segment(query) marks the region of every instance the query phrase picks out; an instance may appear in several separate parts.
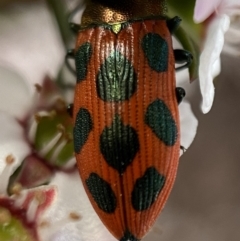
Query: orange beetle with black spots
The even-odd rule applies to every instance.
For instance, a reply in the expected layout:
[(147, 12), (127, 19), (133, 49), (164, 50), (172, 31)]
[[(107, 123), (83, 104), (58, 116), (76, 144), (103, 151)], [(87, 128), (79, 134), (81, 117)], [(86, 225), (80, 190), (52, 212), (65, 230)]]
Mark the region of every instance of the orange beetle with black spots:
[(185, 94), (184, 89), (175, 87), (175, 62), (185, 63), (184, 67), (189, 65), (192, 57), (189, 52), (182, 50), (173, 50), (171, 34), (180, 22), (178, 16), (168, 21), (164, 15), (166, 8), (165, 2), (160, 0), (123, 0), (118, 2), (114, 0), (94, 0), (89, 1), (83, 14), (74, 52), (76, 61), (77, 81), (73, 110), (74, 128), (74, 145), (78, 168), (85, 189), (94, 209), (104, 224), (115, 238), (121, 241), (140, 241), (152, 226), (165, 204), (174, 183), (178, 165), (180, 146), (180, 138), (178, 105)]

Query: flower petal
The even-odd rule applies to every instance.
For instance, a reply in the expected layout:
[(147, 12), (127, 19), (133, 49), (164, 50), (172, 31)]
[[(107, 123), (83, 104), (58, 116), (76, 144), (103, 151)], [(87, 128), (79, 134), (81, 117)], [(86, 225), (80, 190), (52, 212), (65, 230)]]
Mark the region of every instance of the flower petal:
[(0, 137), (0, 190), (0, 194), (6, 194), (6, 191), (10, 176), (22, 162), (25, 157), (30, 153), (30, 148), (25, 141), (22, 127), (20, 125), (13, 117), (3, 112), (0, 112), (0, 126), (2, 127)]
[(12, 241), (17, 239), (15, 238), (18, 237), (17, 240), (25, 241), (29, 241), (38, 240), (37, 229), (38, 222), (41, 216), (49, 206), (51, 206), (55, 199), (56, 193), (56, 187), (52, 186), (44, 186), (33, 189), (23, 190), (16, 194), (10, 197), (0, 196), (0, 212), (1, 216), (0, 229), (0, 240)]
[(0, 66), (0, 87), (1, 85), (0, 92), (0, 110), (5, 111), (13, 115), (14, 117), (21, 118), (26, 114), (30, 107), (31, 103), (31, 92), (30, 88), (21, 76), (11, 70), (11, 72), (8, 68)]
[[(41, 240), (46, 241), (64, 241), (68, 240), (75, 241), (115, 241), (117, 240), (113, 237), (102, 223), (97, 215), (93, 209), (83, 187), (82, 183), (80, 179), (77, 170), (72, 173), (57, 173), (51, 184), (58, 186), (58, 197), (55, 204), (43, 215), (43, 219), (42, 221), (46, 220), (49, 224), (47, 229), (43, 227), (39, 227), (39, 233)], [(80, 217), (79, 219), (74, 221), (69, 218), (69, 214), (74, 213), (75, 215)]]
[(190, 146), (193, 141), (196, 134), (198, 125), (198, 121), (193, 113), (190, 105), (187, 101), (183, 101), (179, 106), (180, 120), (181, 139), (180, 143), (186, 150)]
[[(0, 23), (1, 41), (0, 50), (1, 54), (0, 58), (0, 62), (9, 63), (10, 66), (15, 69), (24, 76), (28, 83), (40, 83), (47, 73), (52, 76), (56, 76), (62, 63), (65, 53), (65, 49), (62, 44), (61, 37), (54, 21), (45, 1), (40, 1), (36, 4), (17, 4), (17, 3), (10, 8), (2, 9), (0, 16)], [(44, 27), (44, 31), (42, 31), (43, 25)]]
[(198, 125), (198, 121), (193, 112), (191, 106), (191, 99), (195, 98), (190, 94), (195, 92), (195, 89), (198, 89), (197, 81), (193, 81), (191, 84), (189, 81), (189, 74), (187, 69), (185, 69), (185, 70), (177, 72), (176, 75), (176, 79), (177, 87), (181, 87), (185, 90), (186, 94), (186, 95), (183, 100), (179, 105), (180, 125), (180, 138), (181, 138), (180, 142), (181, 146), (183, 146), (186, 150), (190, 146), (193, 141), (195, 137)]
[(203, 98), (202, 109), (203, 113), (207, 113), (211, 108), (213, 101), (214, 95), (214, 91), (213, 78), (219, 74), (220, 70), (220, 54), (222, 50), (224, 42), (224, 33), (228, 30), (230, 23), (230, 18), (226, 15), (221, 15), (213, 19), (208, 26), (207, 33), (204, 46), (203, 51), (200, 57), (199, 73), (199, 77), (201, 93)]
[(203, 22), (205, 20), (214, 12), (215, 12), (219, 5), (221, 4), (222, 0), (197, 0), (195, 5), (194, 14), (194, 21), (197, 23)]
[(222, 0), (222, 1), (219, 7), (218, 12), (220, 14), (224, 14), (224, 13), (229, 15), (229, 16), (237, 14), (239, 14), (240, 8), (240, 1), (238, 0)]

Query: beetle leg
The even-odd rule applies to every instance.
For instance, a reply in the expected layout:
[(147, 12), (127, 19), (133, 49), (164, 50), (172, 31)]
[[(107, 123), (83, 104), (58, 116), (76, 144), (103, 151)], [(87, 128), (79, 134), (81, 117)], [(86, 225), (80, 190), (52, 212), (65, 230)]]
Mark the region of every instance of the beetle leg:
[(169, 31), (171, 34), (177, 29), (180, 24), (181, 20), (182, 21), (180, 17), (176, 16), (174, 18), (167, 20), (167, 26), (169, 30)]
[(68, 20), (70, 28), (73, 32), (73, 33), (77, 34), (80, 28), (80, 25), (72, 22), (74, 17), (75, 17), (75, 15), (79, 12), (83, 5), (83, 3), (79, 4), (72, 10), (68, 16)]
[(75, 68), (74, 70), (69, 61), (69, 59), (74, 59), (75, 57), (75, 50), (73, 49), (69, 49), (67, 52), (66, 56), (65, 57), (66, 64), (69, 70), (75, 75), (76, 75), (76, 73)]
[(184, 97), (185, 97), (186, 93), (184, 89), (180, 87), (176, 87), (175, 92), (176, 90), (176, 95), (178, 104), (180, 104)]
[(80, 28), (80, 25), (72, 22), (69, 23), (70, 28), (73, 32), (73, 33), (77, 34)]
[(188, 51), (180, 49), (176, 49), (175, 51), (174, 49), (174, 53), (175, 61), (176, 63), (181, 64), (185, 63), (185, 64), (179, 67), (178, 67), (175, 69), (176, 71), (184, 69), (188, 67), (189, 67), (192, 62), (193, 58), (192, 54)]
[(73, 118), (73, 104), (69, 104), (67, 107), (67, 111), (71, 118), (72, 116)]
[(181, 144), (180, 146), (180, 151), (181, 149), (183, 153), (185, 153), (187, 149), (183, 146)]

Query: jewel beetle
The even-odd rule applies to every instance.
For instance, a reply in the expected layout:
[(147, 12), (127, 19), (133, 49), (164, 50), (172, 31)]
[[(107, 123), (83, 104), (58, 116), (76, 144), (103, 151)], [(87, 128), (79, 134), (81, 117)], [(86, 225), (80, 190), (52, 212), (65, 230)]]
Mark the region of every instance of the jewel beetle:
[(181, 21), (179, 17), (167, 19), (165, 15), (166, 9), (166, 1), (158, 0), (92, 0), (87, 2), (86, 8), (82, 16), (81, 26), (72, 25), (74, 29), (78, 31), (76, 46), (74, 50), (68, 52), (68, 57), (75, 57), (77, 80), (73, 108), (74, 129), (73, 133), (75, 154), (79, 171), (85, 190), (94, 209), (108, 230), (120, 241), (140, 241), (153, 225), (164, 206), (172, 188), (176, 175), (178, 165), (180, 148), (180, 131), (178, 106), (185, 94), (183, 88), (176, 88), (175, 75), (175, 63), (182, 63), (181, 69), (189, 66), (193, 56), (186, 50), (173, 50), (171, 35)]

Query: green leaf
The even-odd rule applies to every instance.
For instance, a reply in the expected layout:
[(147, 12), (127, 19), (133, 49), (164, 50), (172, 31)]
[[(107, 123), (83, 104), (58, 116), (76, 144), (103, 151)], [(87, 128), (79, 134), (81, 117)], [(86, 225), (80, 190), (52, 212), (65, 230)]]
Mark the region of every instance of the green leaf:
[(190, 66), (189, 67), (190, 82), (198, 78), (198, 73), (199, 61), (200, 51), (198, 46), (197, 45), (186, 32), (182, 27), (179, 27), (174, 33), (174, 35), (177, 39), (182, 45), (184, 49), (190, 52), (191, 52), (192, 56), (193, 56), (193, 60)]
[(189, 68), (190, 81), (192, 81), (198, 77), (198, 71), (200, 51), (201, 40), (202, 26), (201, 24), (195, 24), (193, 20), (193, 16), (195, 1), (193, 0), (181, 0), (181, 3), (179, 3), (179, 0), (169, 0), (167, 1), (168, 9), (168, 17), (172, 17), (179, 16), (182, 20), (180, 27), (173, 33), (176, 38), (182, 45), (184, 49), (192, 53), (193, 57), (193, 61)]
[(179, 0), (169, 0), (167, 1), (168, 9), (168, 16), (172, 17), (179, 16), (182, 20), (181, 24), (182, 28), (186, 31), (193, 41), (198, 45), (200, 44), (201, 40), (202, 24), (198, 24), (194, 23), (193, 18), (194, 9), (195, 1), (193, 0), (181, 0), (181, 3), (179, 3)]

